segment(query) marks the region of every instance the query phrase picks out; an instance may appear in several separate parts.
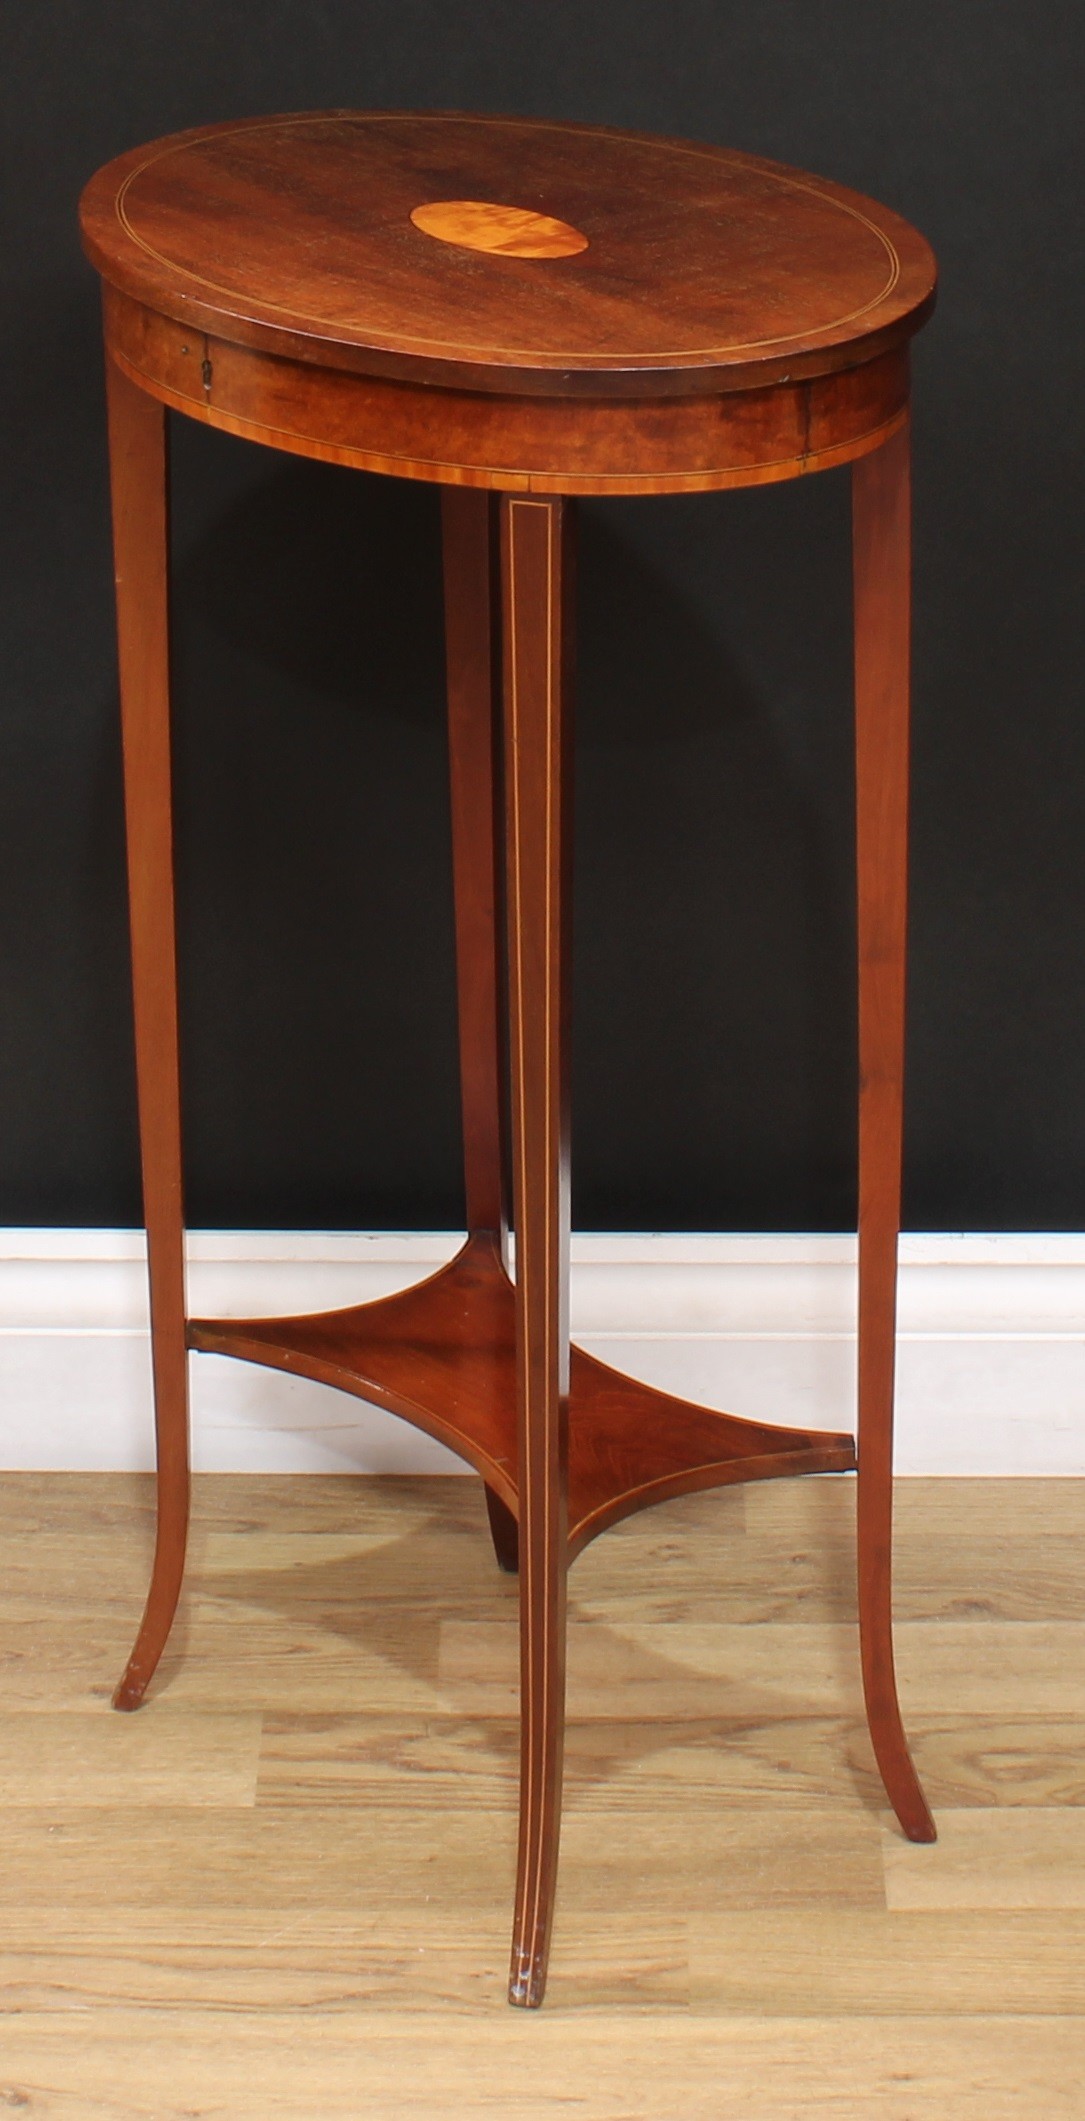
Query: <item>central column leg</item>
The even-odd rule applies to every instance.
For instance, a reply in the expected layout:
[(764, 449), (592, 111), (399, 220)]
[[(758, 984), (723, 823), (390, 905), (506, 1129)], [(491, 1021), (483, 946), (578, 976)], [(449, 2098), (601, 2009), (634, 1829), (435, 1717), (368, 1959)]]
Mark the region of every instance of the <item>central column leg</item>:
[(892, 1464), (898, 1227), (900, 1216), (904, 1055), (910, 625), (910, 457), (907, 425), (878, 450), (856, 462), (853, 473), (854, 531), (860, 1087), (859, 1138), (859, 1331), (858, 1540), (860, 1633), (864, 1690), (872, 1742), (884, 1785), (904, 1832), (913, 1841), (933, 1841), (936, 1830), (907, 1747), (897, 1696), (892, 1635)]
[(538, 2006), (545, 1986), (559, 1844), (564, 1723), (569, 1341), (568, 993), (570, 966), (571, 520), (567, 502), (510, 497), (502, 499), (506, 816), (508, 879), (510, 1037), (512, 1081), (520, 1530), (521, 1770), (519, 1851), (509, 1994), (513, 2004)]
[(138, 1639), (114, 1696), (115, 1708), (137, 1708), (168, 1638), (183, 1578), (189, 1507), (189, 1472), (181, 1144), (172, 844), (168, 622), (168, 537), (164, 409), (107, 359), (107, 376), (136, 1056), (145, 1220), (147, 1234), (157, 1456), (157, 1526), (152, 1578)]
[[(503, 1261), (507, 1261), (509, 1201), (505, 1056), (502, 1041), (504, 1006), (500, 938), (502, 894), (500, 867), (500, 580), (498, 496), (482, 490), (448, 486), (441, 489), (449, 752), (461, 1090), (467, 1227), (470, 1234), (493, 1233)], [(499, 1566), (514, 1573), (518, 1565), (518, 1528), (514, 1515), (490, 1487), (485, 1488), (491, 1533)]]

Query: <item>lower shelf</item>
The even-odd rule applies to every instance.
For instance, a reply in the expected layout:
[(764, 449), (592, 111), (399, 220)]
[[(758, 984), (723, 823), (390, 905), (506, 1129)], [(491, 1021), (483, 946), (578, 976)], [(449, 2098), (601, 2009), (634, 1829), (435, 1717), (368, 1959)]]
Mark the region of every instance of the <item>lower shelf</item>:
[[(454, 1259), (433, 1276), (400, 1293), (363, 1305), (326, 1313), (274, 1319), (190, 1320), (187, 1341), (193, 1349), (233, 1356), (324, 1382), (385, 1408), (431, 1434), (471, 1464), (515, 1515), (518, 1509), (515, 1332), (515, 1294), (492, 1236), (472, 1236)], [(569, 1559), (606, 1526), (655, 1501), (694, 1489), (800, 1473), (854, 1470), (855, 1448), (851, 1435), (759, 1424), (688, 1402), (621, 1374), (574, 1346), (571, 1352), (569, 1424)]]

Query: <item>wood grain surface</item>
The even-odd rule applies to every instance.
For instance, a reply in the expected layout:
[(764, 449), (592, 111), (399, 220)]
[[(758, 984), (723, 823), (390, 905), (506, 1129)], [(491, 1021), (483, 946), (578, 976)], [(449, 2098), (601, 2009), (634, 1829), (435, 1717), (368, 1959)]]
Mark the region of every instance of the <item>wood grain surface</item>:
[[(188, 1345), (204, 1352), (227, 1354), (327, 1383), (393, 1411), (441, 1440), (474, 1467), (513, 1514), (520, 1508), (524, 1481), (517, 1429), (517, 1347), (515, 1290), (501, 1262), (500, 1233), (481, 1229), (448, 1264), (425, 1280), (383, 1299), (342, 1310), (283, 1318), (191, 1319)], [(782, 1423), (761, 1423), (687, 1402), (619, 1372), (574, 1345), (570, 1359), (569, 1557), (624, 1515), (691, 1488), (782, 1477), (797, 1471), (854, 1470), (854, 1442), (849, 1433), (792, 1428)]]
[(510, 497), (500, 502), (510, 1055), (516, 1272), (517, 1513), (519, 1522), (521, 1803), (509, 1992), (511, 2002), (535, 2008), (544, 1995), (554, 1904), (562, 1807), (570, 1468), (570, 1341), (569, 1332), (571, 979), (575, 524), (567, 502)]
[[(138, 1719), (109, 1715), (109, 1686), (153, 1545), (153, 1484), (142, 1477), (10, 1475), (0, 1481), (0, 1788), (6, 1857), (0, 1889), (0, 2103), (54, 2121), (169, 2121), (216, 2110), (247, 2121), (312, 2121), (313, 2115), (584, 2116), (586, 2121), (718, 2121), (722, 2100), (763, 2121), (1080, 2121), (1085, 2070), (1085, 1799), (1081, 1520), (1085, 1482), (903, 1481), (897, 1490), (901, 1693), (942, 1838), (934, 1849), (909, 1846), (891, 1821), (864, 1728), (855, 1637), (851, 1499), (844, 1483), (809, 1480), (685, 1497), (621, 1524), (571, 1573), (563, 1879), (545, 2011), (511, 2014), (502, 2006), (516, 1829), (516, 1705), (478, 1720), (461, 1648), (465, 1628), (516, 1642), (517, 1586), (492, 1567), (481, 1484), (468, 1480), (201, 1477), (194, 1484), (191, 1573), (156, 1692)], [(1041, 1688), (1031, 1675), (1039, 1638), (1057, 1646)], [(761, 1652), (736, 1662), (725, 1647), (754, 1637)], [(712, 1651), (704, 1614), (725, 1611)]]
[(137, 1707), (172, 1624), (184, 1570), (189, 1499), (188, 1407), (183, 1182), (173, 861), (170, 682), (168, 480), (166, 421), (162, 408), (108, 359), (106, 367), (133, 1001), (144, 1215), (147, 1234), (159, 1513), (152, 1575), (141, 1627), (116, 1693), (115, 1707)]
[(499, 394), (449, 386), (441, 389), (351, 371), (341, 364), (338, 348), (319, 345), (320, 361), (264, 353), (215, 333), (197, 332), (105, 286), (106, 335), (114, 358), (138, 385), (189, 416), (268, 446), (374, 472), (452, 484), (564, 494), (705, 491), (775, 482), (839, 465), (879, 446), (900, 420), (908, 393), (908, 347), (891, 346), (851, 369), (778, 381), (772, 389), (731, 387), (721, 396), (611, 397), (577, 401), (549, 394), (549, 375), (538, 376), (546, 390)]
[(894, 1674), (892, 1627), (893, 1430), (896, 1346), (897, 1241), (901, 1210), (907, 912), (911, 605), (911, 510), (910, 425), (906, 421), (886, 445), (853, 468), (854, 638), (859, 1037), (858, 1563), (860, 1631), (864, 1688), (873, 1743), (891, 1801), (910, 1839), (930, 1843), (937, 1833), (902, 1728)]
[[(83, 194), (83, 236), (93, 264), (122, 293), (193, 328), (274, 353), (326, 361), (329, 349), (361, 372), (500, 391), (548, 388), (558, 396), (686, 394), (849, 368), (913, 333), (931, 308), (936, 268), (926, 241), (888, 209), (826, 180), (720, 147), (560, 123), (451, 114), (340, 111), (296, 114), (206, 127), (141, 146), (99, 170)], [(541, 258), (435, 243), (412, 217), (441, 201), (506, 204), (566, 225), (586, 240), (580, 254)]]

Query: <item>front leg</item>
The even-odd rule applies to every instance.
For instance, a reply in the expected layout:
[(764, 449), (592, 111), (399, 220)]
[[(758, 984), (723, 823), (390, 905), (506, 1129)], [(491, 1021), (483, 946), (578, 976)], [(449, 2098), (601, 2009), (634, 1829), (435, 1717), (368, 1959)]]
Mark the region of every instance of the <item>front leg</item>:
[(519, 1851), (509, 1996), (516, 2005), (538, 2006), (544, 1993), (557, 1870), (564, 1734), (569, 1356), (568, 1294), (569, 1242), (568, 1088), (571, 747), (569, 668), (572, 649), (570, 506), (565, 501), (508, 498), (502, 501), (510, 1030), (512, 1088), (520, 1532), (521, 1776)]

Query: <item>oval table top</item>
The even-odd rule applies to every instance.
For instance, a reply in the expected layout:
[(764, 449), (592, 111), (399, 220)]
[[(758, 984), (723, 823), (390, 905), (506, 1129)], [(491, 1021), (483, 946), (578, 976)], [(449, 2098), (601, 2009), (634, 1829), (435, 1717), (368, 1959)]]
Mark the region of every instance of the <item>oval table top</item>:
[(111, 284), (153, 311), (244, 346), (372, 375), (500, 393), (604, 398), (700, 395), (828, 374), (870, 360), (911, 336), (932, 308), (936, 269), (928, 243), (900, 217), (851, 190), (768, 161), (716, 147), (577, 125), (463, 115), (336, 112), (291, 115), (203, 127), (132, 150), (99, 170), (82, 197), (83, 235), (90, 259)]

